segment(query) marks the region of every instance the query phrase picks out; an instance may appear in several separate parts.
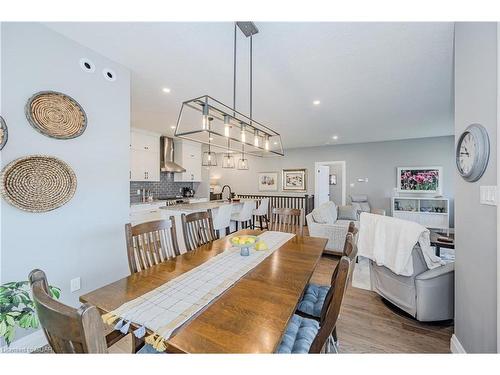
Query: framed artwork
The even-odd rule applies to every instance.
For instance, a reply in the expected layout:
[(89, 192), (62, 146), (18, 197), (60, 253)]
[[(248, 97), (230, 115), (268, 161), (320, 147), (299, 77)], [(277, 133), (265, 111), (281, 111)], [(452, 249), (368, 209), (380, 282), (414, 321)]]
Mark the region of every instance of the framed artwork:
[(259, 173), (258, 174), (258, 190), (261, 191), (277, 191), (278, 189), (278, 172), (261, 172)]
[(336, 185), (337, 183), (337, 178), (336, 174), (333, 174), (329, 175), (329, 184), (332, 185)]
[(441, 194), (442, 167), (397, 167), (397, 191), (401, 193), (428, 193)]
[(306, 181), (307, 177), (306, 173), (306, 169), (283, 169), (282, 172), (282, 187), (283, 191), (290, 191), (301, 192), (306, 191)]

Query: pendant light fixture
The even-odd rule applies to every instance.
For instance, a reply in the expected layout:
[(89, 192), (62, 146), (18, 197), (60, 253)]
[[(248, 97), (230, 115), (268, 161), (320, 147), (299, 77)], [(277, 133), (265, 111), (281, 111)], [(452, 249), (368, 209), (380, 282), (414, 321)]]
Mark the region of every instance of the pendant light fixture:
[(207, 117), (207, 121), (206, 130), (207, 130), (209, 134), (208, 143), (208, 151), (207, 151), (203, 153), (202, 162), (202, 166), (207, 166), (209, 167), (213, 166), (217, 166), (217, 162), (216, 153), (211, 151), (211, 141), (212, 137), (210, 135), (211, 122), (213, 121), (213, 117)]
[[(179, 115), (175, 132), (175, 136), (197, 142), (228, 151), (241, 152), (242, 158), (238, 165), (248, 169), (248, 161), (245, 155), (251, 155), (260, 157), (271, 156), (284, 156), (280, 134), (252, 118), (253, 58), (253, 36), (259, 31), (253, 22), (235, 22), (234, 27), (233, 68), (233, 99), (232, 108), (208, 95), (195, 98), (183, 102)], [(248, 116), (236, 110), (236, 77), (237, 37), (238, 29), (249, 39), (250, 49), (250, 110)], [(201, 127), (200, 124), (200, 113), (201, 115)]]
[(230, 141), (229, 139), (227, 140), (228, 144), (227, 152), (223, 154), (222, 159), (222, 168), (230, 169), (234, 169), (235, 167), (235, 162), (234, 157), (232, 153), (230, 153), (229, 144), (230, 146)]

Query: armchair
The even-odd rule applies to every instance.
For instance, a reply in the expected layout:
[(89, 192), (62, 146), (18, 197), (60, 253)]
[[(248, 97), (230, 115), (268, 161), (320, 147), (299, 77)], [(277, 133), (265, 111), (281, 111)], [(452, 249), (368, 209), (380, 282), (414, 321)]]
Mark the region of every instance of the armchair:
[(385, 216), (387, 214), (386, 213), (385, 209), (375, 208), (371, 208), (371, 207), (368, 201), (368, 196), (366, 195), (350, 195), (353, 208), (355, 209), (358, 214), (358, 217), (361, 212), (368, 212), (370, 213), (377, 214)]

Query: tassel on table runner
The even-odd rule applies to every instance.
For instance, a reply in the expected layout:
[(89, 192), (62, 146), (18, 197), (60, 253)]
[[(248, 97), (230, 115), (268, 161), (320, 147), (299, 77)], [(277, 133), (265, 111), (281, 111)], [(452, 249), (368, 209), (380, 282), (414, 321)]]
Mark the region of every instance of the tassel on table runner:
[(146, 328), (144, 325), (135, 330), (133, 332), (135, 336), (135, 337), (140, 338), (144, 337), (146, 333)]
[(123, 318), (119, 320), (114, 327), (114, 330), (121, 330), (121, 327), (122, 329), (124, 323), (124, 319)]

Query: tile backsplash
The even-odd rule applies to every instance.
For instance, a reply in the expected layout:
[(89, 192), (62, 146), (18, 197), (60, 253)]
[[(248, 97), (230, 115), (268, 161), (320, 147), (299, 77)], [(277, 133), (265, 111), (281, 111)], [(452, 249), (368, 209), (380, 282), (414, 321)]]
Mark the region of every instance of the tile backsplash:
[(174, 173), (160, 172), (160, 182), (130, 181), (130, 203), (141, 202), (141, 195), (137, 195), (137, 190), (145, 189), (151, 191), (154, 197), (155, 198), (160, 197), (181, 195), (180, 190), (183, 187), (193, 188), (195, 192), (199, 184), (198, 182), (174, 182)]

